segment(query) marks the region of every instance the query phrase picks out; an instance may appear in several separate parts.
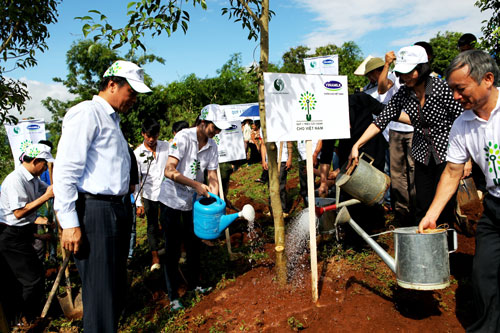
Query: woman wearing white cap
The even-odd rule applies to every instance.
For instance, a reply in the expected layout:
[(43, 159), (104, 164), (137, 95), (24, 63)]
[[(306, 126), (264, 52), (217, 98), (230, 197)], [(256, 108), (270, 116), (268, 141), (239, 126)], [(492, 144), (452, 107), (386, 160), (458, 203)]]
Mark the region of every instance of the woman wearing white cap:
[[(187, 278), (188, 282), (188, 288), (204, 291), (199, 284), (200, 248), (200, 239), (195, 236), (192, 216), (193, 198), (195, 194), (208, 197), (208, 192), (218, 194), (218, 180), (216, 171), (218, 167), (218, 146), (212, 138), (223, 129), (227, 129), (232, 126), (226, 119), (224, 111), (217, 105), (211, 104), (202, 109), (199, 118), (195, 127), (182, 130), (176, 134), (170, 146), (169, 155), (165, 169), (165, 176), (158, 200), (164, 204), (160, 218), (165, 237), (167, 259), (166, 260), (167, 288), (172, 309), (177, 310), (182, 307), (177, 290), (179, 286), (178, 262), (180, 257), (181, 240), (184, 240), (188, 270)], [(207, 170), (208, 185), (203, 183), (205, 170)]]
[[(447, 83), (437, 78), (430, 77), (431, 70), (425, 50), (422, 46), (413, 45), (403, 48), (398, 52), (394, 71), (405, 84), (398, 91), (389, 102), (385, 108), (354, 145), (349, 158), (351, 162), (357, 163), (359, 154), (359, 148), (385, 128), (391, 120), (406, 123), (414, 126), (414, 135), (411, 153), (415, 160), (416, 212), (416, 222), (418, 223), (429, 207), (441, 174), (445, 166), (449, 132), (454, 121), (463, 111), (462, 106), (453, 98), (453, 94)], [(441, 216), (445, 222), (450, 223), (454, 222), (454, 206), (452, 201)]]
[[(2, 185), (0, 200), (0, 255), (7, 265), (2, 268), (2, 277), (13, 275), (21, 286), (20, 294), (13, 295), (7, 308), (12, 311), (20, 310), (28, 321), (34, 319), (40, 313), (44, 292), (44, 275), (43, 266), (32, 245), (34, 239), (36, 212), (39, 207), (54, 196), (51, 187), (38, 178), (47, 168), (47, 162), (53, 162), (54, 160), (47, 145), (41, 144), (36, 144), (28, 147), (21, 156), (22, 164), (6, 177)], [(13, 284), (5, 281), (0, 287), (7, 287), (12, 292)], [(20, 309), (16, 309), (16, 302), (20, 302)], [(3, 296), (9, 292), (2, 290)]]

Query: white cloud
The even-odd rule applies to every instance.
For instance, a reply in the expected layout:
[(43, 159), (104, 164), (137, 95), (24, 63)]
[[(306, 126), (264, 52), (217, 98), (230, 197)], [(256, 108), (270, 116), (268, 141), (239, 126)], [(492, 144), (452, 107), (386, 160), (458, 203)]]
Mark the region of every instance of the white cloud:
[(420, 40), (428, 40), (439, 32), (449, 31), (470, 32), (480, 37), (481, 21), (490, 17), (492, 12), (482, 12), (474, 5), (474, 1), (466, 0), (441, 0), (437, 1), (409, 0), (386, 0), (382, 1), (368, 0), (341, 1), (337, 0), (294, 0), (298, 5), (316, 16), (315, 21), (319, 22), (317, 29), (308, 33), (305, 37), (305, 44), (312, 48), (332, 43), (339, 45), (346, 41), (352, 40), (356, 41), (369, 34), (378, 32), (386, 34), (392, 29), (395, 31), (403, 29), (412, 31), (407, 37), (394, 40), (391, 44), (395, 46), (402, 46)]
[(29, 80), (25, 78), (19, 79), (27, 84), (27, 89), (31, 99), (27, 101), (25, 110), (20, 114), (16, 111), (11, 113), (19, 119), (31, 117), (38, 118), (43, 118), (47, 124), (52, 121), (52, 114), (42, 105), (41, 101), (48, 97), (52, 97), (52, 98), (65, 101), (73, 98), (76, 96), (70, 93), (69, 93), (66, 87), (60, 83), (51, 83), (49, 84), (37, 81)]

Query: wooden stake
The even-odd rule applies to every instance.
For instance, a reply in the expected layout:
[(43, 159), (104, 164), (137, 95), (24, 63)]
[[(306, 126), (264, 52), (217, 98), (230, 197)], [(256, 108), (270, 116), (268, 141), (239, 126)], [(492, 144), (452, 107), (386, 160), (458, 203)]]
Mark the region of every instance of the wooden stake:
[[(226, 243), (228, 251), (230, 258), (230, 260), (236, 260), (237, 258), (236, 254), (232, 252), (232, 251), (230, 239), (229, 225), (225, 230)], [(225, 200), (223, 188), (220, 170), (219, 166), (217, 170), (217, 175), (219, 187), (219, 196), (224, 202)]]
[(279, 146), (278, 157), (277, 168), (278, 166), (278, 178), (280, 174), (281, 161), (283, 153), (283, 144), (285, 144), (281, 141)]
[(317, 302), (318, 298), (318, 276), (317, 261), (316, 228), (315, 202), (314, 185), (313, 167), (312, 152), (312, 143), (311, 139), (306, 141), (307, 174), (308, 196), (309, 220), (310, 242), (311, 275), (312, 281), (312, 296), (313, 302)]

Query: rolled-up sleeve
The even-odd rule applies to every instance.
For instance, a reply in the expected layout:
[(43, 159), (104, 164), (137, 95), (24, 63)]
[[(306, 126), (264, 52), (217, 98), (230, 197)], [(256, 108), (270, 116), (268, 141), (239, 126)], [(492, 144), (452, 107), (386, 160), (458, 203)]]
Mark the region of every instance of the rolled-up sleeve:
[(54, 166), (54, 208), (57, 213), (58, 219), (63, 229), (76, 227), (80, 226), (75, 206), (75, 203), (78, 198), (78, 185), (85, 169), (88, 150), (96, 133), (98, 124), (95, 115), (86, 103), (82, 103), (70, 110), (64, 118), (61, 138), (58, 145), (57, 156)]

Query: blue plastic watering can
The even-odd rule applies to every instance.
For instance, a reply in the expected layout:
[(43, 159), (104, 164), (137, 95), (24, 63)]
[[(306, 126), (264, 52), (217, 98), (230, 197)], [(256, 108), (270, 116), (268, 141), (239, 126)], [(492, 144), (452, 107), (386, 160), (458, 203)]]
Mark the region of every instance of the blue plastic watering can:
[(194, 232), (198, 238), (209, 240), (218, 238), (223, 231), (238, 217), (243, 217), (249, 221), (254, 219), (255, 215), (254, 208), (250, 205), (245, 205), (241, 212), (228, 215), (225, 215), (226, 205), (222, 199), (213, 193), (209, 193), (210, 197), (202, 197), (195, 201), (193, 208), (193, 212)]

